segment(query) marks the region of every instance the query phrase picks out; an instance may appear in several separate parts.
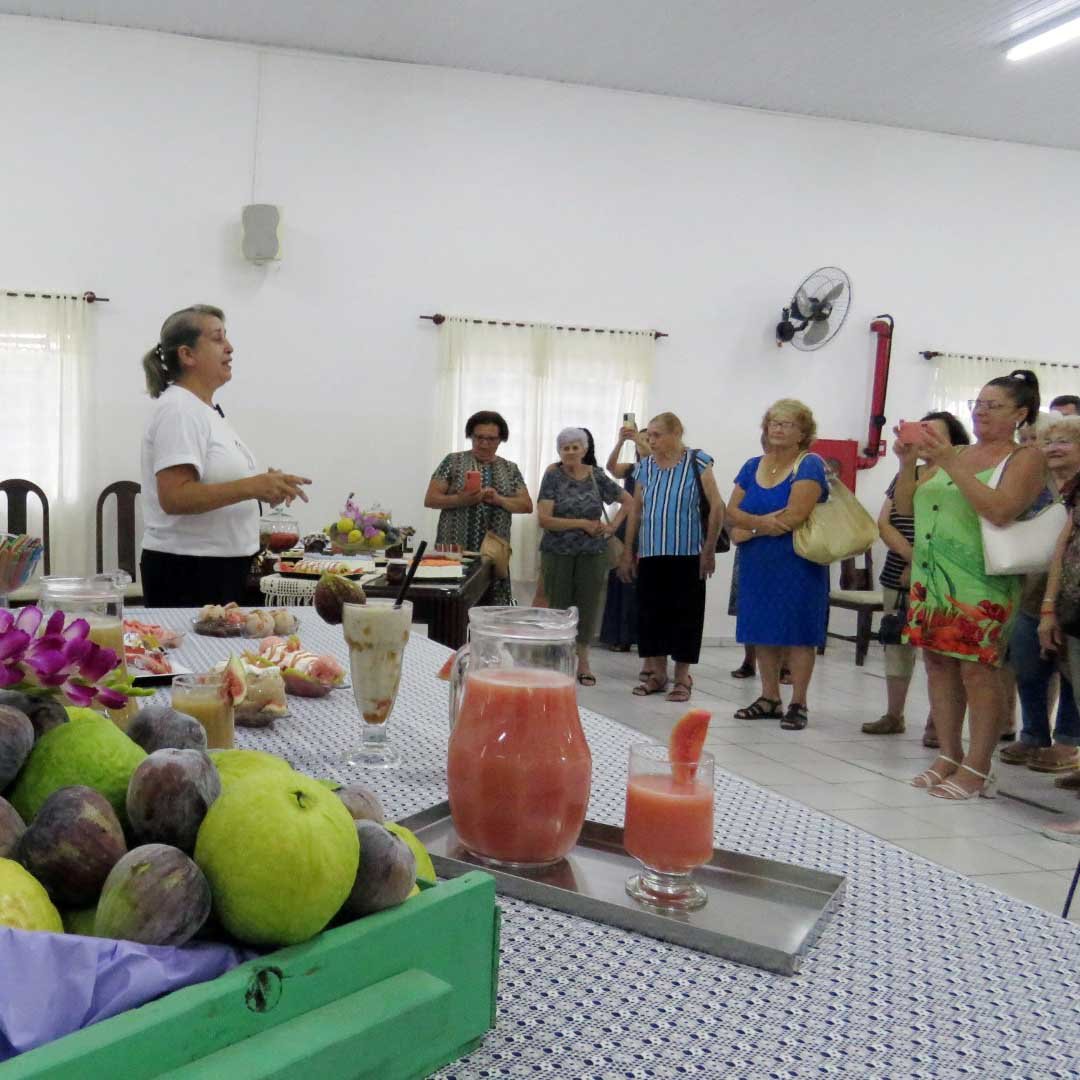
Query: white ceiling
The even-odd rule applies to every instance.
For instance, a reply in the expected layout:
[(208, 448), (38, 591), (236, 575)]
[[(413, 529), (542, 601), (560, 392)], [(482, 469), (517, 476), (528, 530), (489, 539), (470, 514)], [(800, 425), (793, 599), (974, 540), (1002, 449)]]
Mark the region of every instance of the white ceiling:
[(418, 63), (677, 96), (743, 106), (1080, 150), (1080, 41), (1016, 65), (1005, 61), (1001, 45), (1027, 30), (1080, 5), (1080, 0), (349, 0), (347, 0), (0, 0), (0, 12), (74, 20), (371, 58)]

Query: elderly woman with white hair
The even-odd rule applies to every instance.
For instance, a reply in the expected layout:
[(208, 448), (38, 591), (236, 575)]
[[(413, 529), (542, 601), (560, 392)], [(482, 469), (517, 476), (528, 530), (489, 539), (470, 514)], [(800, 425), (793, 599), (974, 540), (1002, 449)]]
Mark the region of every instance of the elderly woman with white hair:
[[(583, 464), (589, 443), (587, 432), (580, 428), (566, 428), (557, 436), (557, 446), (560, 462), (544, 474), (538, 498), (538, 520), (545, 533), (541, 545), (541, 572), (548, 603), (553, 608), (577, 607), (579, 614), (577, 638), (578, 682), (585, 687), (596, 683), (589, 664), (588, 647), (595, 633), (601, 596), (606, 583), (608, 568), (607, 539), (626, 517), (632, 498), (598, 467)], [(620, 508), (611, 524), (604, 521), (604, 506), (619, 503)]]

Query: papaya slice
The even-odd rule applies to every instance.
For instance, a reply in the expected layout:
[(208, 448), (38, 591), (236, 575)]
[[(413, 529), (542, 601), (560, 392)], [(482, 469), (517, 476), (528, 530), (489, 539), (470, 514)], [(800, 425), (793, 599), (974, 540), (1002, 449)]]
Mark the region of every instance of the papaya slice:
[(454, 661), (456, 657), (456, 653), (450, 655), (445, 662), (440, 668), (436, 676), (439, 680), (446, 681), (450, 680)]
[(677, 783), (691, 783), (694, 779), (706, 737), (711, 713), (702, 709), (691, 709), (676, 724), (671, 733), (669, 740), (669, 758), (672, 764), (672, 778)]

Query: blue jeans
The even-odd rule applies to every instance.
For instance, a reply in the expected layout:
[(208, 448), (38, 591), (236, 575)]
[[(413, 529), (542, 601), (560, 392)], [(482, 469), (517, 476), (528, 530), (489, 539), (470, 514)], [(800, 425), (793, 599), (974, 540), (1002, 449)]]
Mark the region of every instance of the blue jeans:
[(1055, 743), (1074, 746), (1080, 745), (1080, 716), (1075, 702), (1072, 685), (1065, 678), (1061, 677), (1056, 721), (1052, 739), (1049, 722), (1049, 694), (1053, 676), (1059, 671), (1056, 660), (1042, 658), (1038, 638), (1038, 619), (1026, 613), (1019, 612), (1009, 646), (1009, 662), (1016, 674), (1017, 688), (1021, 706), (1022, 722), (1021, 743), (1038, 747), (1048, 747)]

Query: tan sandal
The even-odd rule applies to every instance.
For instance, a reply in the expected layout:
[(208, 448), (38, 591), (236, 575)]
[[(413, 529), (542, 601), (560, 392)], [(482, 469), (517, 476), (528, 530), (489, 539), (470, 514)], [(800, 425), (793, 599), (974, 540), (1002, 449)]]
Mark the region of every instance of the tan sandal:
[(690, 700), (693, 682), (691, 678), (689, 683), (676, 681), (671, 691), (667, 693), (666, 700), (670, 702), (685, 702)]
[(633, 696), (648, 696), (663, 692), (666, 688), (668, 684), (667, 678), (662, 679), (654, 673), (650, 673), (640, 684), (632, 689)]

